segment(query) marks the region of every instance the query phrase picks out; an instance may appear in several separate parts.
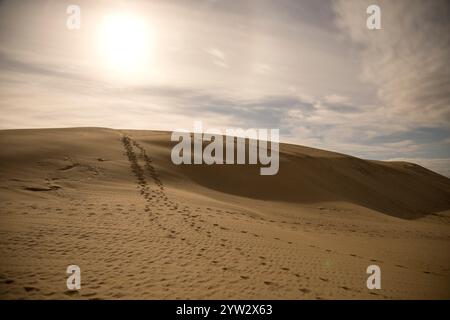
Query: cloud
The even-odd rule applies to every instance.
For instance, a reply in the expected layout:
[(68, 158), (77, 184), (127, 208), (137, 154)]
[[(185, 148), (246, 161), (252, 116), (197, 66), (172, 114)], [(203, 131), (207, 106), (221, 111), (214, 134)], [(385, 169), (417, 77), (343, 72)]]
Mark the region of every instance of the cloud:
[(336, 94), (332, 94), (324, 97), (325, 102), (332, 104), (336, 104), (345, 103), (349, 101), (350, 100), (349, 97), (344, 96)]
[(252, 67), (255, 73), (263, 75), (269, 75), (272, 70), (272, 69), (268, 64), (262, 63), (256, 62), (258, 63), (253, 63), (253, 65)]
[(13, 55), (4, 51), (0, 49), (0, 69), (4, 72), (9, 72), (27, 75), (34, 75), (53, 78), (57, 78), (70, 79), (82, 81), (89, 81), (90, 79), (84, 75), (68, 70), (66, 70), (60, 66), (56, 67), (51, 65), (48, 65), (34, 61), (27, 60), (22, 57), (21, 58), (13, 57)]
[(208, 54), (213, 57), (213, 63), (219, 67), (228, 68), (228, 65), (226, 61), (226, 57), (225, 53), (221, 50), (217, 48), (206, 48), (205, 51)]
[[(363, 0), (341, 0), (334, 3), (337, 15), (337, 23), (341, 29), (347, 33), (351, 39), (361, 46), (362, 50), (363, 71), (362, 78), (365, 82), (375, 84), (378, 89), (378, 96), (381, 102), (386, 118), (392, 117), (397, 123), (404, 123), (409, 126), (440, 126), (450, 124), (450, 69), (448, 65), (448, 58), (450, 54), (450, 41), (448, 36), (450, 28), (449, 22), (450, 2), (445, 0), (428, 1), (414, 0), (381, 1)], [(366, 9), (371, 4), (378, 4), (381, 9), (381, 20), (382, 30), (369, 30), (365, 27), (367, 18)]]

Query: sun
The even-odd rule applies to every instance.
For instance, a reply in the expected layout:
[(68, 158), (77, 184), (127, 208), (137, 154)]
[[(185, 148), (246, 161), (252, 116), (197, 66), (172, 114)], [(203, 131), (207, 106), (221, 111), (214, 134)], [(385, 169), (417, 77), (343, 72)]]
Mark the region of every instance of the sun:
[(145, 67), (149, 60), (151, 41), (150, 33), (146, 22), (138, 17), (129, 15), (119, 14), (105, 16), (102, 20), (98, 34), (98, 42), (101, 59), (111, 68), (117, 71), (138, 71)]

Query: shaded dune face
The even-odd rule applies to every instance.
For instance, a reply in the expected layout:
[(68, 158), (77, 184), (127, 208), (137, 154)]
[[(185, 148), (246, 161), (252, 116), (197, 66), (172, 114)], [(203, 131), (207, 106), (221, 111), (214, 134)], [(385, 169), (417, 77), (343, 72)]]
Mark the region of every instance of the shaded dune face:
[[(368, 208), (388, 215), (406, 219), (415, 219), (432, 213), (450, 209), (450, 179), (415, 164), (403, 162), (388, 162), (364, 160), (345, 155), (296, 145), (280, 144), (280, 162), (278, 174), (271, 176), (260, 176), (261, 164), (191, 165), (173, 165), (169, 154), (176, 142), (170, 142), (170, 133), (151, 131), (123, 131), (95, 128), (72, 129), (16, 130), (2, 131), (0, 137), (2, 148), (0, 152), (0, 164), (3, 176), (14, 180), (11, 174), (25, 175), (29, 169), (31, 175), (35, 170), (46, 169), (46, 163), (62, 174), (79, 175), (84, 179), (90, 175), (106, 185), (110, 178), (117, 181), (130, 179), (126, 170), (121, 164), (115, 165), (114, 160), (121, 159), (123, 151), (120, 144), (120, 138), (123, 133), (135, 136), (151, 153), (159, 172), (178, 189), (191, 190), (194, 185), (231, 195), (262, 200), (298, 203), (347, 202)], [(27, 189), (40, 188), (51, 190), (59, 188), (57, 184), (42, 186), (25, 185)], [(108, 174), (102, 176), (96, 167), (103, 159)], [(79, 163), (76, 159), (84, 156), (92, 160), (94, 165)]]
[(296, 145), (280, 144), (280, 166), (278, 174), (271, 176), (260, 176), (261, 164), (191, 165), (182, 164), (177, 166), (170, 166), (170, 149), (176, 144), (170, 142), (170, 135), (161, 133), (158, 139), (141, 137), (143, 144), (149, 147), (161, 148), (161, 164), (169, 165), (165, 170), (184, 176), (175, 178), (181, 182), (180, 187), (188, 189), (194, 183), (223, 193), (262, 200), (298, 203), (345, 202), (365, 207), (388, 215), (405, 219), (413, 219), (450, 208), (450, 179), (415, 164), (404, 162), (389, 162), (365, 160), (341, 154)]
[[(445, 210), (450, 207), (449, 179), (437, 175), (423, 168), (405, 163), (386, 164), (346, 157), (326, 158), (303, 156), (287, 156), (281, 152), (281, 159), (279, 175), (271, 176), (259, 176), (257, 170), (250, 170), (242, 166), (234, 165), (229, 166), (193, 167), (183, 168), (187, 175), (194, 181), (208, 188), (245, 197), (260, 199), (301, 203), (308, 203), (338, 201), (353, 203), (393, 216), (407, 219), (420, 217), (430, 213)], [(209, 177), (215, 177), (212, 181)]]

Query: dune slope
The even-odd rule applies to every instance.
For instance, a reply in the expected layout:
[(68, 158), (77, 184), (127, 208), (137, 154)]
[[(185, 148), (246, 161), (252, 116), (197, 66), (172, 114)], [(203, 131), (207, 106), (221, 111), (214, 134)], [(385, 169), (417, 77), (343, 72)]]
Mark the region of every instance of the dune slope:
[[(411, 163), (371, 161), (311, 148), (284, 144), (280, 145), (280, 170), (276, 176), (259, 176), (259, 165), (174, 165), (170, 160), (171, 143), (169, 132), (118, 130), (99, 128), (74, 128), (70, 129), (0, 130), (0, 255), (0, 298), (276, 298), (299, 299), (342, 298), (449, 298), (450, 281), (450, 179)], [(383, 273), (383, 290), (367, 290), (365, 269), (371, 264), (379, 264)], [(78, 264), (82, 271), (82, 289), (78, 292), (67, 291), (65, 268), (71, 264)]]

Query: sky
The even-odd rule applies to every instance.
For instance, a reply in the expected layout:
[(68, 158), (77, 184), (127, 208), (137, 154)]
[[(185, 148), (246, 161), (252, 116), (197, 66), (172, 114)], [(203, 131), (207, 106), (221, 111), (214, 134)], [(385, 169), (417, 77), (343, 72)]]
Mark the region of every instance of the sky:
[[(450, 41), (450, 1), (397, 0), (393, 1), (337, 0), (253, 0), (91, 1), (1, 0), (0, 5), (0, 129), (96, 126), (100, 127), (162, 130), (193, 129), (194, 121), (202, 121), (205, 128), (280, 128), (280, 141), (335, 151), (368, 159), (412, 161), (450, 177)], [(366, 25), (367, 6), (377, 4), (381, 10), (381, 30), (369, 30)], [(68, 5), (78, 5), (81, 11), (80, 29), (67, 28)]]

